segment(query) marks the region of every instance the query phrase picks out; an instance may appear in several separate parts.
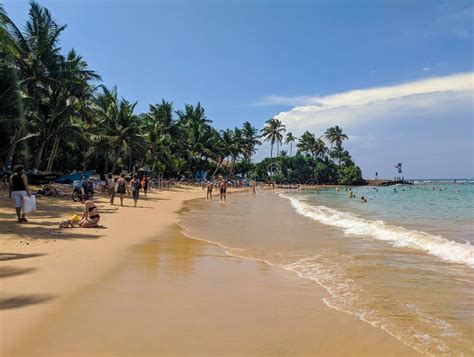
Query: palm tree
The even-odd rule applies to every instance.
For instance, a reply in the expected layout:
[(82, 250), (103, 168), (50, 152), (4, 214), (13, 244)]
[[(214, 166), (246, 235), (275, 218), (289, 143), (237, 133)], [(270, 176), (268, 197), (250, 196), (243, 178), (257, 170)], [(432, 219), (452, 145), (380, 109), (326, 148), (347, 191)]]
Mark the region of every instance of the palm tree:
[(292, 155), (292, 148), (293, 142), (294, 142), (298, 139), (290, 132), (289, 131), (286, 135), (285, 143), (286, 145), (290, 144), (290, 158)]
[(265, 126), (261, 130), (264, 141), (270, 141), (271, 145), (271, 159), (273, 156), (273, 147), (276, 142), (277, 144), (277, 156), (278, 154), (278, 149), (283, 139), (282, 133), (286, 131), (286, 126), (282, 124), (280, 120), (273, 118), (267, 120)]
[(115, 167), (120, 158), (123, 164), (128, 161), (129, 170), (132, 170), (132, 158), (133, 154), (142, 155), (146, 154), (146, 143), (145, 138), (141, 135), (138, 117), (134, 113), (134, 109), (137, 103), (130, 103), (124, 99), (118, 100), (116, 87), (111, 91), (102, 86), (103, 92), (94, 98), (93, 108), (94, 114), (97, 119), (97, 124), (94, 129), (95, 132), (92, 139), (99, 144), (96, 148), (104, 157), (105, 161), (109, 159), (109, 153), (115, 154), (112, 171), (115, 171)]
[(59, 36), (66, 27), (57, 24), (49, 11), (33, 1), (30, 6), (29, 17), (23, 32), (13, 22), (4, 11), (0, 13), (1, 22), (5, 25), (1, 29), (2, 48), (1, 53), (8, 53), (8, 58), (18, 70), (21, 78), (21, 88), (27, 104), (25, 111), (29, 126), (29, 133), (21, 139), (24, 134), (21, 129), (16, 131), (9, 151), (13, 154), (19, 141), (33, 138), (39, 145), (36, 155), (34, 168), (38, 169), (48, 141), (52, 140), (53, 144), (47, 170), (51, 170), (58, 148), (60, 137), (64, 138), (64, 133), (74, 133), (74, 128), (69, 126), (72, 113), (78, 110), (79, 103), (89, 94), (88, 81), (101, 78), (96, 74), (87, 69), (87, 63), (72, 50), (66, 57), (60, 55)]
[(316, 139), (314, 143), (313, 142), (312, 151), (311, 149), (314, 158), (316, 158), (318, 157), (322, 159), (324, 158), (327, 151), (327, 148), (325, 144), (323, 139), (321, 137), (317, 139)]
[[(46, 122), (50, 122), (49, 128), (47, 134), (53, 143), (47, 165), (46, 172), (51, 172), (55, 158), (58, 152), (59, 145), (61, 140), (87, 140), (81, 127), (76, 123), (78, 118), (85, 115), (91, 100), (93, 90), (89, 82), (100, 78), (97, 74), (87, 68), (87, 63), (73, 50), (68, 53), (66, 60), (61, 65), (61, 76), (58, 80), (57, 85), (51, 86), (42, 101), (48, 103), (49, 109), (49, 114)], [(36, 168), (39, 169), (39, 159)]]
[(11, 167), (17, 143), (18, 143), (25, 126), (23, 104), (20, 87), (16, 70), (10, 66), (4, 63), (0, 63), (0, 135), (4, 138), (9, 138), (8, 143), (4, 143), (9, 147), (6, 157), (5, 167), (10, 170)]
[(316, 140), (315, 135), (309, 132), (310, 131), (305, 131), (301, 136), (297, 144), (297, 147), (301, 152), (313, 155), (313, 151), (315, 146)]
[(258, 129), (252, 126), (249, 121), (244, 122), (242, 130), (243, 134), (243, 155), (245, 159), (249, 161), (256, 150), (256, 146), (261, 145), (261, 141), (258, 138)]
[(325, 138), (332, 144), (330, 145), (336, 144), (337, 147), (340, 148), (342, 147), (342, 143), (343, 141), (348, 139), (347, 135), (343, 133), (342, 128), (338, 127), (340, 126), (336, 126), (334, 127), (328, 128), (325, 133)]
[[(29, 12), (29, 18), (22, 32), (7, 15), (4, 10), (0, 11), (0, 43), (2, 57), (14, 66), (18, 71), (23, 97), (28, 98), (23, 102), (29, 104), (24, 109), (27, 121), (36, 116), (36, 109), (41, 100), (36, 93), (47, 87), (56, 80), (57, 75), (60, 71), (58, 67), (61, 57), (59, 53), (58, 39), (65, 26), (58, 25), (52, 18), (50, 12), (32, 1)], [(30, 138), (26, 134), (24, 125), (18, 125), (12, 137), (7, 161), (13, 158), (17, 146), (20, 141)]]

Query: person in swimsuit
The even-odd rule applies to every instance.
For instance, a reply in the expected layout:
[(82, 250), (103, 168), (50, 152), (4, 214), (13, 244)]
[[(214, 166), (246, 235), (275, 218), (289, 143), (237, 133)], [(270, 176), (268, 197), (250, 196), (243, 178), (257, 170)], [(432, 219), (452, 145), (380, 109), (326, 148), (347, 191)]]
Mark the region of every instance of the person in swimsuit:
[(120, 200), (120, 205), (123, 206), (123, 196), (126, 192), (126, 187), (127, 183), (125, 178), (125, 174), (122, 173), (120, 178), (118, 179), (117, 184), (117, 193), (119, 194)]
[(85, 196), (82, 196), (80, 202), (85, 205), (85, 207), (79, 226), (83, 228), (88, 228), (95, 227), (97, 226), (100, 219), (100, 216), (97, 208), (91, 200), (87, 200)]
[(208, 182), (207, 187), (207, 199), (211, 199), (212, 201), (212, 194), (214, 186), (212, 182)]
[(141, 182), (141, 185), (144, 191), (144, 193), (145, 197), (146, 197), (149, 184), (149, 179), (147, 175), (148, 174), (145, 174)]
[(252, 192), (252, 196), (255, 197), (256, 195), (256, 182), (253, 180), (251, 180), (250, 183), (250, 187)]
[(16, 212), (18, 220), (18, 223), (27, 222), (29, 221), (25, 218), (25, 213), (21, 214), (22, 200), (23, 196), (31, 196), (31, 191), (29, 190), (27, 177), (23, 170), (23, 166), (17, 165), (14, 169), (15, 173), (10, 177), (9, 193), (9, 197), (14, 199), (15, 203)]
[(137, 205), (137, 202), (139, 198), (140, 181), (136, 174), (133, 177), (133, 178), (130, 183), (131, 191), (134, 202), (134, 207), (138, 206)]
[(226, 180), (222, 180), (219, 186), (220, 188), (220, 198), (221, 202), (222, 200), (226, 201), (226, 198), (227, 184)]

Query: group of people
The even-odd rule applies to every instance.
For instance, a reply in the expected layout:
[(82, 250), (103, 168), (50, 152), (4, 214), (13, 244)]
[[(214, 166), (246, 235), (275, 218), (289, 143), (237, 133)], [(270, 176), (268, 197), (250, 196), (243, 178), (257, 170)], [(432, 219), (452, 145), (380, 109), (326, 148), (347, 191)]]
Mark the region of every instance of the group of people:
[[(22, 165), (18, 165), (14, 167), (14, 172), (9, 179), (9, 198), (13, 199), (14, 201), (17, 218), (17, 223), (24, 223), (28, 222), (23, 206), (24, 197), (31, 197), (32, 193), (28, 183), (28, 179)], [(79, 223), (79, 227), (87, 228), (97, 226), (100, 219), (97, 207), (89, 200), (88, 200), (83, 196), (81, 199), (81, 203), (85, 206), (84, 211)], [(57, 196), (56, 190), (48, 185), (47, 185), (41, 190), (41, 194)]]
[(146, 197), (149, 186), (149, 177), (145, 174), (142, 178), (135, 173), (131, 178), (129, 183), (124, 175), (126, 174), (122, 174), (117, 180), (113, 180), (109, 186), (110, 197), (110, 201), (111, 205), (114, 205), (115, 196), (118, 194), (120, 199), (120, 205), (123, 206), (123, 200), (125, 194), (131, 195), (134, 201), (134, 207), (136, 207), (139, 199), (140, 194), (139, 193), (142, 188), (145, 196)]
[[(219, 189), (220, 199), (222, 201), (226, 201), (228, 184), (228, 180), (223, 179), (221, 177), (219, 181), (208, 181), (206, 186), (207, 190), (206, 198), (209, 200), (212, 200), (214, 187)], [(256, 183), (254, 180), (250, 180), (248, 184), (251, 190), (253, 196), (257, 195), (256, 194)]]
[[(124, 173), (118, 179), (114, 179), (112, 174), (109, 174), (106, 181), (106, 187), (110, 195), (110, 203), (114, 205), (115, 196), (119, 195), (120, 201), (120, 205), (123, 206), (124, 195), (128, 194), (131, 195), (134, 201), (135, 208), (139, 199), (139, 193), (142, 189), (146, 197), (149, 186), (149, 179), (147, 175), (139, 176), (135, 173), (128, 182)], [(18, 223), (28, 222), (23, 206), (24, 196), (31, 197), (32, 193), (28, 183), (28, 179), (26, 174), (22, 165), (17, 165), (14, 169), (14, 173), (10, 176), (8, 181), (9, 197), (14, 200), (15, 207)], [(91, 197), (82, 192), (80, 196), (80, 201), (84, 206), (84, 210), (78, 226), (85, 228), (95, 227), (99, 224), (100, 216), (97, 206), (93, 203)], [(60, 197), (61, 193), (50, 185), (45, 185), (37, 193), (44, 196), (49, 196)]]

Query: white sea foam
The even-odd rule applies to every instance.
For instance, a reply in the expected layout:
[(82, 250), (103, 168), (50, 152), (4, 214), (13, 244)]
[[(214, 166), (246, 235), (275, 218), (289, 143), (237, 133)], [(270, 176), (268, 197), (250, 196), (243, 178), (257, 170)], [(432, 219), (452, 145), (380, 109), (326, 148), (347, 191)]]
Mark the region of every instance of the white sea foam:
[(463, 243), (455, 242), (444, 238), (419, 231), (407, 229), (403, 227), (386, 224), (384, 221), (378, 220), (377, 221), (365, 219), (353, 213), (340, 211), (324, 206), (310, 204), (295, 197), (280, 194), (280, 196), (289, 200), (297, 213), (324, 224), (337, 227), (342, 228), (347, 235), (356, 235), (369, 236), (376, 239), (386, 241), (397, 247), (406, 247), (426, 252), (443, 260), (456, 263), (462, 263), (474, 269), (474, 247), (469, 242)]

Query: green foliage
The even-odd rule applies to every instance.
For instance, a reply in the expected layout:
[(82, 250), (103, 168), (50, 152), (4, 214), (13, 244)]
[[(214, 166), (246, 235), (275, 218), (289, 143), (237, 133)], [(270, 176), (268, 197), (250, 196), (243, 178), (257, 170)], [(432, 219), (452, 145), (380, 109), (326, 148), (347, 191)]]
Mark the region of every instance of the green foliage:
[(348, 185), (353, 185), (360, 184), (363, 182), (361, 169), (357, 166), (349, 166), (347, 167), (343, 167), (338, 169), (338, 182), (339, 184)]

